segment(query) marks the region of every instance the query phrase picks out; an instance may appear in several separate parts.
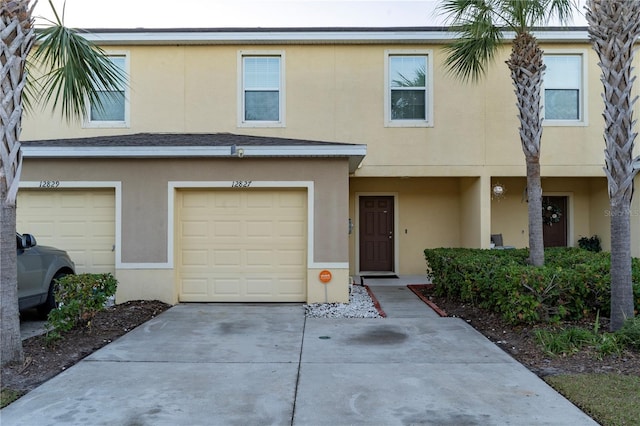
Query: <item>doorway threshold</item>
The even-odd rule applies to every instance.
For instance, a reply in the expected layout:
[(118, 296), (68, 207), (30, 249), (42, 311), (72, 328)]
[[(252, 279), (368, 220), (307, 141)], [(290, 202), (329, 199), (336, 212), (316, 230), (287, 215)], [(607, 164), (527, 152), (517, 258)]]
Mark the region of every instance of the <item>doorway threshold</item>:
[(387, 271), (362, 271), (358, 274), (360, 277), (367, 278), (398, 278), (398, 276), (395, 272)]

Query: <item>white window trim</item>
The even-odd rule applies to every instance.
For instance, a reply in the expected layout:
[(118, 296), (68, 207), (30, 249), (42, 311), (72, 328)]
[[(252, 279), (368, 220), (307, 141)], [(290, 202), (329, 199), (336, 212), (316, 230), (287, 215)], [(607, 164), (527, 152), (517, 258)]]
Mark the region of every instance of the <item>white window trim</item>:
[[(405, 128), (416, 127), (433, 127), (434, 123), (433, 100), (433, 50), (429, 49), (393, 49), (393, 50), (384, 50), (384, 127), (401, 127)], [(391, 120), (391, 90), (389, 82), (389, 56), (401, 56), (403, 55), (427, 56), (426, 79), (425, 83), (426, 85), (426, 120)]]
[[(237, 93), (237, 127), (244, 128), (281, 128), (286, 127), (286, 111), (285, 70), (285, 51), (281, 50), (239, 50), (237, 54), (237, 80), (238, 84)], [(245, 121), (244, 118), (245, 107), (244, 102), (244, 81), (243, 58), (252, 56), (276, 56), (280, 57), (280, 79), (279, 102), (279, 121)]]
[[(559, 55), (557, 56), (568, 55), (581, 56), (582, 62), (582, 80), (580, 86), (579, 106), (581, 115), (578, 120), (554, 120), (545, 118), (542, 122), (543, 126), (554, 127), (583, 127), (588, 126), (588, 86), (586, 83), (588, 80), (588, 49), (544, 49), (544, 56)], [(545, 97), (544, 93), (545, 89), (544, 84), (544, 75), (541, 96), (541, 101), (543, 109), (543, 118), (544, 116), (544, 107)]]
[(91, 121), (91, 105), (88, 99), (86, 103), (87, 105), (86, 117), (83, 124), (83, 128), (130, 128), (130, 70), (129, 51), (105, 51), (106, 56), (120, 56), (124, 57), (124, 69), (125, 73), (124, 92), (125, 96), (124, 109), (124, 121)]

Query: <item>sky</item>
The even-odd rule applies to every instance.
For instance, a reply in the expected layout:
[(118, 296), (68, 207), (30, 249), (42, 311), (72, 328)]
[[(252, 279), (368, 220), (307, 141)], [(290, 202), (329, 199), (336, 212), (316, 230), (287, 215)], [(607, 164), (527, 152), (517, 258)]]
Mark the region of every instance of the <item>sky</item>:
[[(429, 26), (437, 17), (434, 11), (437, 0), (399, 0), (395, 1), (381, 0), (66, 0), (65, 23), (69, 27), (92, 28), (196, 28), (233, 27), (310, 27), (333, 26)], [(39, 0), (34, 15), (52, 16), (48, 0)], [(57, 10), (62, 11), (63, 0), (53, 0)]]
[[(230, 27), (348, 27), (441, 26), (446, 24), (436, 11), (439, 0), (236, 0), (65, 0), (51, 0), (60, 14), (66, 2), (64, 18), (65, 26), (79, 28), (207, 28)], [(38, 17), (49, 18), (53, 17), (48, 0), (38, 0), (34, 15)], [(45, 22), (41, 19), (35, 22)]]

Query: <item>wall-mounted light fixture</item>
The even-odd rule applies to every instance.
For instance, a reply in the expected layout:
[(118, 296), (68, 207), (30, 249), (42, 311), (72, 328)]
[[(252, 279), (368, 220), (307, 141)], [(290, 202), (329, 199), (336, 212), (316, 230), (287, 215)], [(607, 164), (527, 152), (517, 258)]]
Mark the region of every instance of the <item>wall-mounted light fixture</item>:
[(238, 148), (235, 144), (230, 147), (230, 155), (232, 156), (236, 156), (239, 158), (243, 158), (244, 156), (244, 149), (242, 148)]
[(495, 183), (492, 187), (492, 192), (491, 190), (492, 195), (492, 199), (495, 199), (499, 201), (500, 199), (504, 198), (506, 193), (506, 189), (505, 186), (500, 183)]

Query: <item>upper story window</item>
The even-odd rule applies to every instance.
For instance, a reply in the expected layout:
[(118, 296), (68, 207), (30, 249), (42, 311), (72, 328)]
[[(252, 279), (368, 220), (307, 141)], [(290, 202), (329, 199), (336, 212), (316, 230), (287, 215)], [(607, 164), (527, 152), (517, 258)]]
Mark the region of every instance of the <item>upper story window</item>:
[(284, 127), (284, 82), (283, 73), (284, 52), (239, 52), (241, 76), (240, 80), (239, 121), (238, 125), (242, 127)]
[(543, 79), (544, 91), (544, 123), (548, 125), (586, 125), (584, 81), (585, 77), (583, 54), (577, 53), (552, 53), (544, 55), (544, 61), (546, 69)]
[[(100, 105), (92, 103), (89, 107), (88, 121), (85, 127), (128, 127), (129, 118), (128, 120), (129, 110), (127, 91), (128, 82), (124, 81), (121, 86), (114, 89), (108, 90), (104, 87), (98, 86), (95, 90), (101, 101)], [(110, 54), (109, 59), (118, 67), (125, 78), (128, 74), (128, 57), (124, 54)]]
[(385, 125), (401, 127), (424, 127), (432, 125), (432, 106), (431, 55), (430, 51), (406, 51), (387, 51), (385, 57)]

